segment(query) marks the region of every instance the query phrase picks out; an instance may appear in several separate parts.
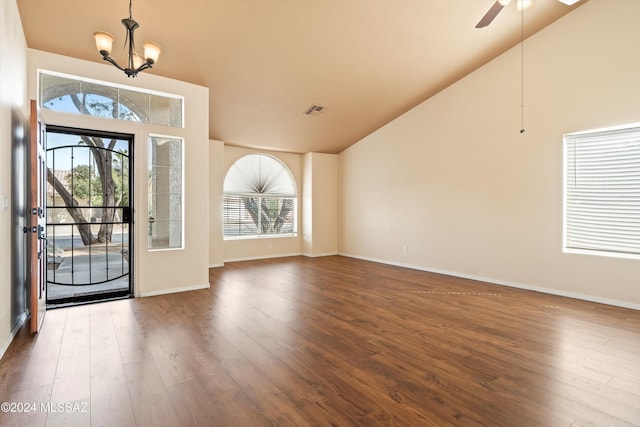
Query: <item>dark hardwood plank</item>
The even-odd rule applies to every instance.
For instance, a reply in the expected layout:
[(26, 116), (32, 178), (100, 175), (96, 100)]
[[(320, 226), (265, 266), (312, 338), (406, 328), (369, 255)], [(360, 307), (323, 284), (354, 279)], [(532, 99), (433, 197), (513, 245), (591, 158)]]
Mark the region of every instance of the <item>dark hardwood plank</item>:
[(210, 289), (50, 311), (41, 333), (34, 337), (23, 327), (0, 363), (0, 395), (4, 401), (63, 402), (91, 402), (86, 413), (0, 414), (0, 425), (245, 426), (289, 425), (346, 426), (352, 425), (445, 426), (489, 425), (494, 426), (640, 426), (640, 312), (630, 310), (342, 257), (317, 258), (296, 257), (231, 263), (210, 271)]

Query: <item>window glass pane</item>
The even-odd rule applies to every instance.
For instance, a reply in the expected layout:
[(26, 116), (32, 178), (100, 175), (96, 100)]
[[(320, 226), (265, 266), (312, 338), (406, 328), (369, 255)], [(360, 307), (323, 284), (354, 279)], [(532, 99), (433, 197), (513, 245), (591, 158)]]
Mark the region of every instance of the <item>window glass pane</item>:
[(149, 230), (149, 248), (158, 249), (179, 248), (183, 246), (182, 237), (183, 188), (182, 139), (153, 136), (150, 139), (149, 151), (150, 155), (149, 162), (149, 182), (148, 186), (149, 192), (148, 200)]
[(258, 235), (258, 221), (252, 217), (249, 210), (245, 208), (245, 199), (240, 197), (230, 196), (225, 196), (224, 199), (223, 209), (224, 227), (224, 236), (245, 236)]
[(170, 115), (168, 125), (171, 127), (181, 128), (184, 127), (183, 114), (183, 103), (182, 99), (172, 98), (168, 97), (169, 101), (169, 113)]
[(286, 198), (263, 197), (261, 200), (261, 226), (263, 234), (271, 234), (292, 233), (293, 231), (292, 227), (294, 202), (291, 198)]
[(182, 141), (178, 139), (174, 139), (164, 138), (162, 143), (153, 148), (154, 152), (151, 154), (154, 156), (153, 161), (155, 166), (162, 167), (168, 167), (181, 168), (182, 164)]
[(171, 98), (154, 95), (151, 95), (150, 100), (151, 108), (150, 106), (151, 114), (151, 122), (155, 124), (171, 126), (171, 113), (172, 115), (171, 106)]
[(42, 108), (69, 113), (80, 113), (83, 100), (81, 85), (80, 81), (70, 79), (58, 76), (45, 74), (41, 74), (40, 83), (41, 92), (40, 97)]
[(182, 188), (182, 175), (181, 173), (177, 173), (178, 170), (179, 169), (175, 168), (173, 169), (174, 173), (169, 173), (169, 192), (172, 194), (181, 194)]
[(148, 123), (149, 121), (150, 95), (142, 92), (123, 89), (119, 89), (119, 111), (118, 118), (122, 120), (127, 120)]
[(110, 118), (115, 118), (117, 113), (117, 89), (112, 87), (108, 87), (91, 83), (83, 83), (82, 87), (84, 95), (83, 113), (94, 116)]
[(156, 124), (174, 127), (183, 127), (182, 120), (182, 103), (180, 99), (156, 95), (150, 95), (150, 122)]

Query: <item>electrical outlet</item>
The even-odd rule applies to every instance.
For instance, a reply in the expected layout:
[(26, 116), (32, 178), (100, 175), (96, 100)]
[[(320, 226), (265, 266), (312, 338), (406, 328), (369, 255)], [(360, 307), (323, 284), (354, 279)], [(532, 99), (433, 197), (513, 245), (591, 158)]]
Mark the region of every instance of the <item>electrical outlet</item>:
[(407, 254), (409, 250), (408, 248), (408, 245), (405, 244), (404, 246), (403, 244), (402, 251), (405, 254)]
[(7, 196), (3, 196), (3, 208), (4, 210), (8, 210), (9, 208), (9, 200)]

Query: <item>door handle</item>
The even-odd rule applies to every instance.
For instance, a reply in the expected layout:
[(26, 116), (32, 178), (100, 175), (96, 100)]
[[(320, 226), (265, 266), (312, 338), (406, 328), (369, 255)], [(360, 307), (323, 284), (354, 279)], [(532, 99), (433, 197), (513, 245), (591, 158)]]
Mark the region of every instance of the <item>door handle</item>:
[(123, 211), (122, 222), (127, 224), (130, 223), (131, 223), (131, 209), (128, 205), (127, 207), (123, 207)]

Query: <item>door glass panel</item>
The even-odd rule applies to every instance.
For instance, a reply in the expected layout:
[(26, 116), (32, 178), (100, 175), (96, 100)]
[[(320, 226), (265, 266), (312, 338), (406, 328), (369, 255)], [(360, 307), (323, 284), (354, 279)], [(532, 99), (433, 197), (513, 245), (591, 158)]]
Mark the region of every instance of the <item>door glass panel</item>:
[(48, 130), (47, 163), (48, 168), (47, 191), (47, 270), (48, 302), (52, 304), (131, 295), (130, 255), (131, 230), (130, 223), (130, 147), (133, 138), (129, 135), (111, 134), (88, 131), (52, 128)]

